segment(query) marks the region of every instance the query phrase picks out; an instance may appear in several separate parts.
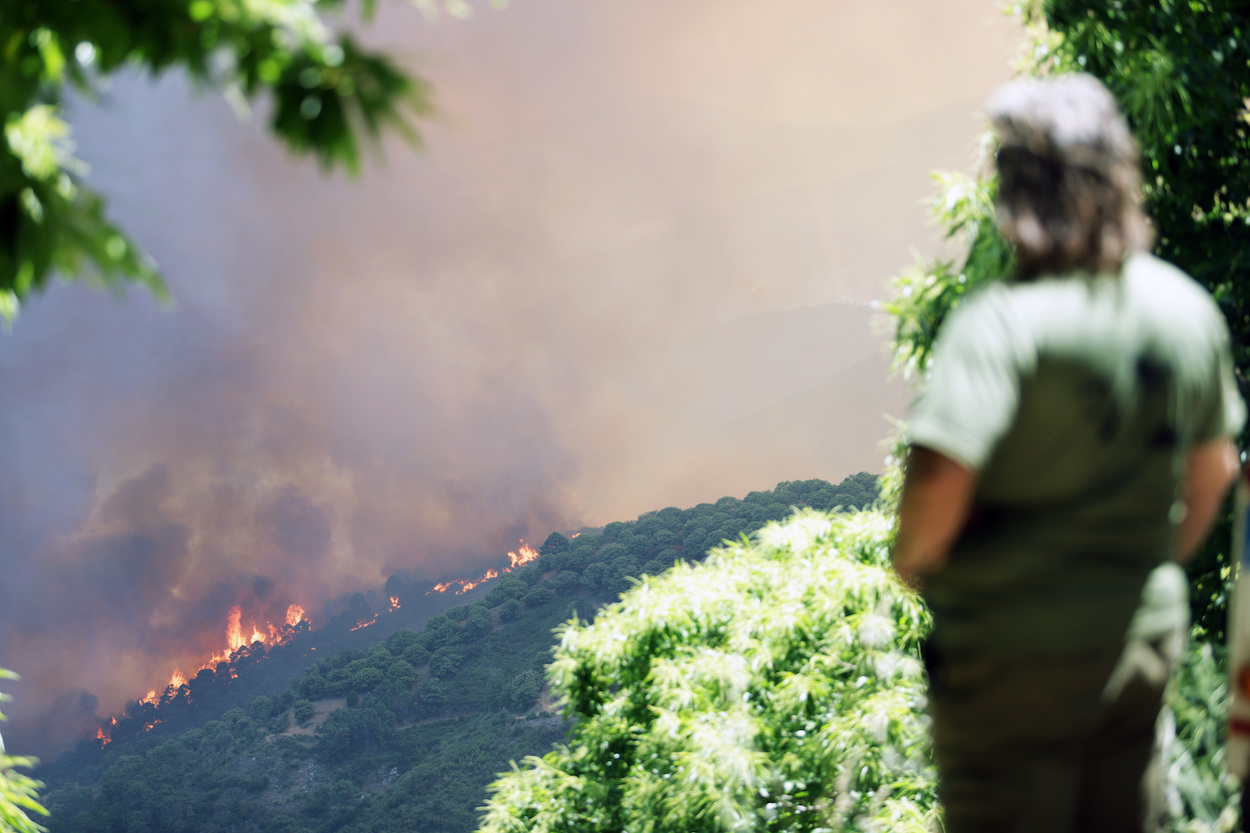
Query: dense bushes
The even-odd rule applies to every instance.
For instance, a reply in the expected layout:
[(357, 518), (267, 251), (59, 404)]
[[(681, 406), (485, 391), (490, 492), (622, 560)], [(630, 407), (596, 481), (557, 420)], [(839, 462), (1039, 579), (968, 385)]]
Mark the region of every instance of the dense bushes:
[(530, 831), (887, 829), (897, 831), (928, 829), (934, 816), (933, 774), (928, 764), (919, 643), (927, 627), (927, 613), (917, 598), (902, 588), (887, 565), (888, 518), (876, 513), (831, 516), (805, 511), (786, 524), (767, 527), (754, 545), (736, 544), (713, 555), (706, 564), (682, 566), (657, 579), (647, 579), (620, 602), (602, 611), (592, 626), (570, 626), (563, 635), (548, 677), (574, 719), (570, 749), (560, 748), (497, 781), (482, 830), (494, 833)]

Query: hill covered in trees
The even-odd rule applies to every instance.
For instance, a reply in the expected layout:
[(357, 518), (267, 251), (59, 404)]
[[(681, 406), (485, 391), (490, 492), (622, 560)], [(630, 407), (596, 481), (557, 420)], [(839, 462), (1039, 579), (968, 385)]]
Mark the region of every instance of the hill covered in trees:
[[(772, 489), (683, 509), (670, 507), (570, 537), (552, 532), (533, 564), (482, 585), (458, 605), (428, 616), (420, 628), (373, 627), (351, 631), (359, 603), (325, 628), (280, 647), (278, 656), (204, 671), (195, 693), (175, 706), (132, 703), (108, 745), (89, 740), (41, 769), (51, 831), (308, 831), (469, 831), (476, 827), (487, 784), (512, 761), (542, 753), (565, 739), (569, 726), (543, 691), (556, 630), (573, 616), (585, 622), (646, 575), (660, 575), (675, 564), (702, 560), (710, 547), (749, 535), (800, 506), (823, 510), (867, 507), (878, 497), (877, 477), (861, 472), (835, 486), (820, 480), (785, 482)], [(426, 587), (396, 575), (383, 591), (414, 599)], [(453, 604), (441, 595), (432, 604)]]

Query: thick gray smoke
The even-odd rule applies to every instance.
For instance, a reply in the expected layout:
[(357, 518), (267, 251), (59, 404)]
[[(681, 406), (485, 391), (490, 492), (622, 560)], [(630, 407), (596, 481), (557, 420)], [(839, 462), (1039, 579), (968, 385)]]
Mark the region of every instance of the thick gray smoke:
[(167, 276), (178, 306), (168, 311), (136, 292), (120, 301), (79, 286), (58, 286), (30, 304), (0, 347), (0, 664), (23, 673), (7, 734), (15, 751), (48, 749), (222, 647), (227, 610), (238, 603), (253, 620), (278, 622), (291, 602), (309, 609), (403, 569), (420, 578), (469, 575), (525, 538), (771, 487), (779, 481), (880, 470), (887, 413), (902, 413), (904, 391), (886, 381), (884, 343), (868, 305), (889, 275), (934, 243), (925, 223), (928, 169), (972, 164), (983, 97), (1006, 76), (1013, 34), (992, 0), (839, 2), (517, 0), (504, 11), (430, 22), (398, 2), (366, 34), (433, 80), (441, 110), (422, 153), (390, 141), (359, 183), (320, 174), (310, 162), (290, 159), (264, 135), (261, 118), (242, 124), (215, 95), (194, 96), (180, 77), (119, 79), (98, 107), (75, 107), (76, 140), (116, 218), (150, 249)]

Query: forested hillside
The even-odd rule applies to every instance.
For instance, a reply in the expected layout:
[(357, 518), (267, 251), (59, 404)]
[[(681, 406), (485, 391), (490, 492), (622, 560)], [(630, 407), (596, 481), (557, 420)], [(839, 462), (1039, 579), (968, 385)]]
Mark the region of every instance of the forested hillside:
[[(803, 506), (824, 510), (865, 507), (877, 499), (877, 477), (861, 472), (835, 486), (820, 480), (785, 482), (772, 489), (684, 509), (671, 507), (571, 537), (552, 532), (535, 563), (482, 585), (481, 597), (429, 617), (422, 629), (383, 630), (381, 625), (350, 632), (351, 615), (290, 645), (275, 658), (240, 656), (237, 662), (201, 674), (195, 688), (175, 706), (133, 703), (110, 742), (89, 741), (41, 769), (52, 831), (361, 831), (470, 831), (477, 825), (488, 783), (512, 761), (546, 751), (565, 738), (568, 726), (543, 691), (556, 628), (575, 615), (584, 621), (646, 574), (660, 574), (677, 562), (697, 561), (722, 540), (737, 540)], [(273, 678), (320, 645), (326, 654), (275, 686)], [(412, 596), (419, 587), (396, 577), (385, 590)], [(323, 646), (352, 642), (333, 653)]]

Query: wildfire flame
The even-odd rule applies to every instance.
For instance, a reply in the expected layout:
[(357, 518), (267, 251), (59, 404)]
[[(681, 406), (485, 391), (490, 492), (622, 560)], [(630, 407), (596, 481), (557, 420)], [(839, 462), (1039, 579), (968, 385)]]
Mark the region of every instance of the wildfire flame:
[(377, 614), (367, 619), (358, 621), (356, 625), (350, 629), (353, 632), (372, 625), (377, 622), (378, 615)]
[(389, 610), (393, 611), (399, 609), (401, 606), (398, 596), (390, 596), (389, 598), (390, 606)]
[(518, 552), (509, 552), (508, 556), (511, 563), (511, 570), (536, 560), (540, 554), (535, 550), (522, 542)]
[[(276, 626), (267, 622), (263, 629), (254, 622), (249, 625), (250, 632), (245, 634), (242, 608), (238, 605), (232, 607), (228, 613), (225, 636), (226, 647), (214, 654), (198, 666), (193, 674), (208, 669), (215, 669), (223, 662), (229, 665), (231, 679), (237, 678), (237, 672), (233, 665), (236, 656), (242, 649), (259, 644), (267, 648), (282, 644), (293, 638), (298, 632), (298, 626), (307, 621), (305, 609), (301, 605), (291, 604), (286, 611), (285, 624)], [(187, 677), (180, 669), (176, 669), (171, 676), (168, 684), (162, 692), (152, 689), (140, 700), (138, 704), (159, 708), (162, 704), (175, 698), (187, 683)], [(110, 742), (112, 733), (118, 722), (115, 716), (109, 725), (98, 729), (96, 739), (100, 741), (102, 747)], [(142, 731), (148, 731), (162, 722), (158, 717), (144, 722)]]
[(510, 565), (499, 570), (489, 569), (479, 577), (472, 579), (456, 579), (437, 584), (427, 593), (445, 593), (450, 590), (455, 595), (461, 595), (471, 590), (485, 582), (498, 577), (536, 560), (541, 554), (523, 541), (517, 551), (511, 551), (507, 553)]

